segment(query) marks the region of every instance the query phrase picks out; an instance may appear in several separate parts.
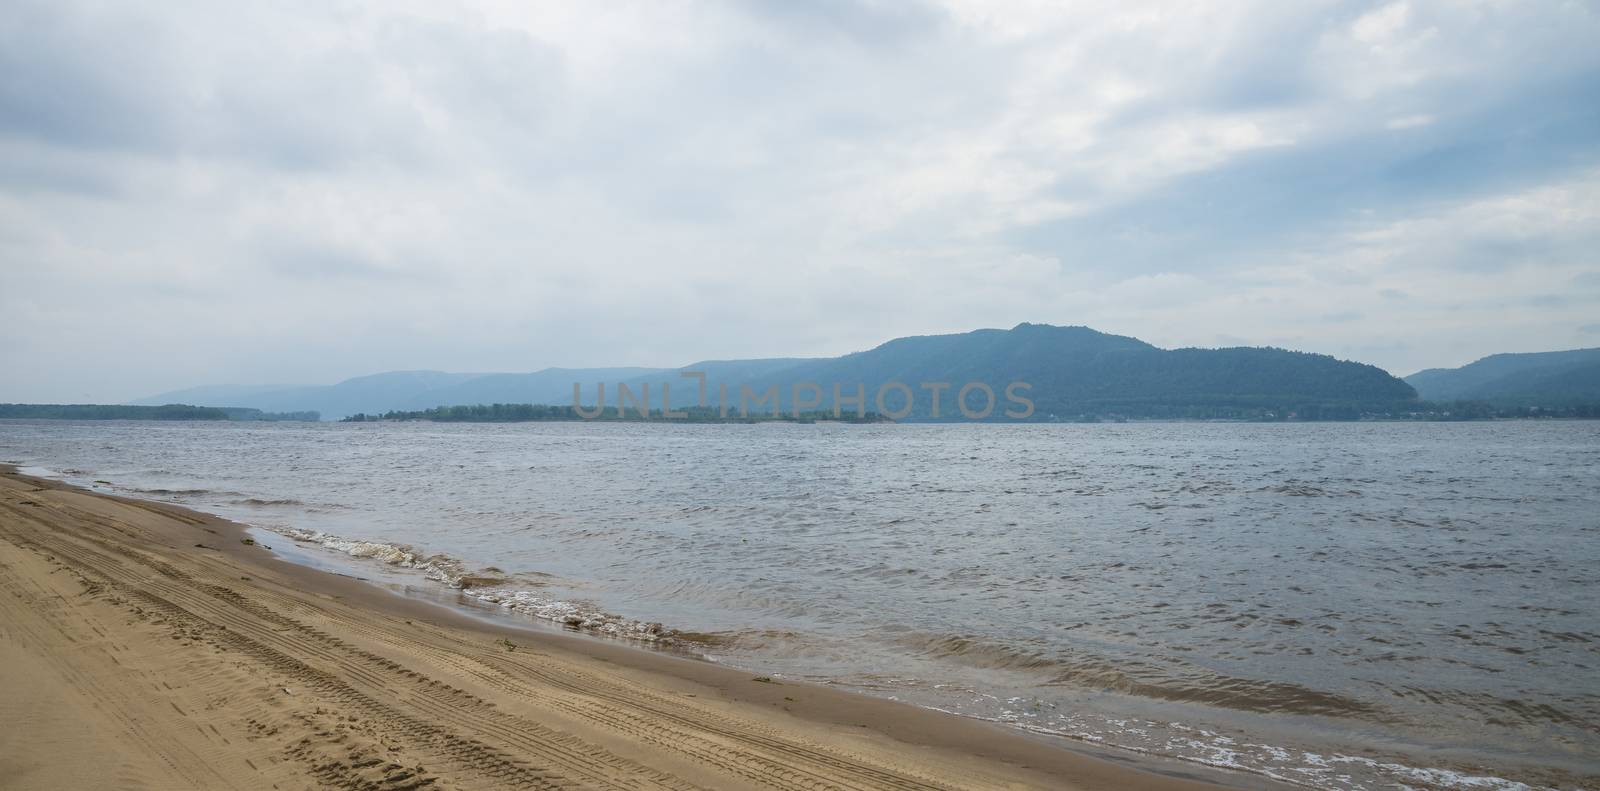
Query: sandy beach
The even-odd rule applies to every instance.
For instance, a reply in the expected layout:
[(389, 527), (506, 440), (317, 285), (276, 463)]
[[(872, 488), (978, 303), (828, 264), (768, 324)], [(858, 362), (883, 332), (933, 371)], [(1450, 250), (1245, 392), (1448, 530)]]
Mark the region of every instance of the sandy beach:
[(733, 788), (952, 789), (956, 788), (1195, 789), (1258, 782), (1157, 763), (1124, 765), (993, 725), (821, 687), (753, 677), (751, 673), (600, 640), (488, 622), (437, 604), (408, 599), (358, 580), (285, 562), (246, 539), (243, 526), (176, 506), (100, 495), (0, 468), (0, 715), (0, 788)]

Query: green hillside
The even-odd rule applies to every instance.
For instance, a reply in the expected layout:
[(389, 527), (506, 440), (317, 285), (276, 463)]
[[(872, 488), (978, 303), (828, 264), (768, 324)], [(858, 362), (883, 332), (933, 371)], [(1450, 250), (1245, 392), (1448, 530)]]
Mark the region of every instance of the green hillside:
[[(1010, 330), (980, 330), (963, 334), (896, 339), (871, 350), (791, 367), (749, 384), (756, 393), (776, 384), (786, 405), (795, 383), (816, 382), (823, 392), (824, 407), (831, 409), (833, 384), (849, 395), (860, 382), (868, 395), (867, 410), (877, 409), (874, 394), (888, 382), (905, 383), (915, 395), (908, 419), (945, 419), (959, 417), (953, 402), (961, 388), (972, 382), (991, 388), (999, 403), (990, 418), (1003, 418), (1003, 410), (1026, 411), (1019, 402), (1007, 402), (1006, 388), (1016, 382), (1030, 386), (1016, 391), (1035, 403), (1031, 420), (1095, 417), (1227, 418), (1268, 418), (1309, 411), (1322, 416), (1357, 416), (1364, 411), (1384, 411), (1417, 397), (1412, 387), (1374, 366), (1337, 360), (1328, 356), (1269, 348), (1161, 349), (1139, 340), (1080, 327), (1022, 324)], [(935, 416), (930, 391), (922, 383), (949, 383)], [(987, 401), (980, 388), (969, 393), (969, 409), (979, 412)], [(896, 412), (904, 402), (897, 393), (887, 405), (886, 413)]]
[(1485, 401), (1502, 407), (1559, 407), (1600, 404), (1600, 348), (1551, 352), (1492, 355), (1456, 369), (1428, 369), (1406, 377), (1424, 399)]

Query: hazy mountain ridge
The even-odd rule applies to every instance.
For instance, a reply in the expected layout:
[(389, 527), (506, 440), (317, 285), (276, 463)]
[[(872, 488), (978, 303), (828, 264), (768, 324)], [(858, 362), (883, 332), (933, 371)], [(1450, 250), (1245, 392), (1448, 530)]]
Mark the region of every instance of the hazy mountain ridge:
[(261, 385), (247, 385), (226, 384), (222, 385), (205, 385), (167, 392), (144, 398), (132, 400), (127, 404), (142, 406), (156, 406), (175, 403), (182, 404), (216, 404), (223, 403), (232, 404), (256, 397), (279, 392), (309, 388), (316, 386), (283, 384)]
[(476, 403), (549, 401), (553, 403), (570, 403), (573, 377), (633, 377), (656, 369), (628, 367), (624, 368), (580, 369), (550, 368), (526, 374), (456, 373), (428, 370), (387, 372), (348, 379), (331, 385), (274, 388), (262, 386), (220, 386), (191, 388), (152, 396), (131, 403), (145, 405), (188, 403), (210, 406), (249, 407), (271, 412), (319, 411), (324, 417), (335, 419), (360, 412), (381, 412), (398, 409), (418, 409), (463, 403)]
[(1530, 405), (1551, 406), (1600, 403), (1600, 347), (1562, 351), (1495, 354), (1454, 369), (1426, 369), (1404, 378), (1415, 387), (1422, 398), (1434, 400), (1479, 400), (1504, 405)]
[[(876, 392), (887, 383), (901, 382), (913, 393), (909, 419), (956, 418), (956, 397), (962, 386), (978, 382), (995, 392), (994, 416), (1023, 405), (1008, 399), (1007, 386), (1018, 381), (1029, 386), (1014, 392), (1035, 403), (1033, 419), (1066, 419), (1079, 416), (1194, 417), (1264, 416), (1302, 409), (1376, 409), (1417, 398), (1411, 386), (1376, 367), (1323, 355), (1269, 348), (1163, 349), (1134, 338), (1103, 333), (1086, 327), (1023, 324), (1009, 330), (982, 329), (964, 333), (896, 338), (871, 349), (832, 358), (781, 358), (701, 361), (681, 368), (550, 368), (526, 374), (459, 374), (436, 371), (401, 371), (354, 378), (333, 385), (279, 389), (253, 388), (194, 388), (144, 399), (138, 403), (167, 403), (186, 399), (207, 406), (249, 407), (277, 412), (317, 410), (327, 419), (453, 405), (505, 403), (572, 404), (572, 385), (580, 384), (583, 404), (595, 404), (599, 383), (606, 385), (605, 404), (615, 407), (620, 382), (638, 399), (648, 385), (651, 408), (660, 408), (665, 385), (675, 408), (699, 402), (699, 380), (680, 375), (687, 370), (705, 373), (707, 403), (717, 407), (722, 386), (726, 386), (729, 410), (739, 409), (742, 387), (760, 395), (775, 387), (782, 410), (791, 410), (795, 384), (817, 384), (822, 409), (832, 409), (835, 383), (848, 399), (861, 385), (867, 411), (878, 411)], [(945, 383), (938, 416), (923, 383)], [(889, 388), (885, 406), (894, 413), (905, 403), (903, 392)], [(210, 392), (219, 400), (212, 404), (179, 395)], [(968, 404), (979, 411), (987, 399), (974, 390)]]
[(317, 411), (327, 418), (336, 418), (380, 406), (389, 409), (429, 391), (440, 390), (485, 376), (484, 374), (416, 370), (387, 372), (348, 379), (333, 385), (292, 387), (277, 389), (252, 386), (201, 387), (161, 394), (133, 402), (139, 404), (192, 403), (202, 406), (245, 407), (271, 412)]
[[(864, 384), (868, 410), (877, 410), (876, 391), (887, 383), (900, 381), (914, 394), (910, 419), (958, 418), (958, 390), (970, 383), (984, 384), (996, 394), (995, 417), (1008, 408), (1020, 413), (1026, 406), (1007, 398), (1007, 386), (1018, 382), (1030, 387), (1015, 391), (1035, 404), (1032, 419), (1089, 416), (1172, 417), (1219, 417), (1294, 411), (1306, 405), (1325, 406), (1359, 404), (1372, 408), (1416, 398), (1414, 389), (1380, 369), (1323, 355), (1266, 348), (1165, 350), (1134, 338), (1107, 334), (1088, 327), (1022, 324), (1012, 329), (896, 339), (870, 350), (792, 368), (751, 384), (755, 391), (777, 384), (787, 405), (795, 382), (815, 382), (823, 387), (823, 408), (832, 408), (832, 382), (843, 383), (842, 395), (851, 395), (857, 382)], [(921, 383), (947, 384), (936, 416), (933, 411), (932, 395)], [(977, 388), (968, 396), (971, 410), (982, 412), (988, 398)], [(888, 412), (901, 408), (904, 394), (885, 397)]]
[[(510, 403), (533, 403), (564, 404), (571, 403), (573, 383), (594, 380), (614, 382), (669, 370), (638, 367), (617, 367), (613, 368), (548, 368), (527, 374), (505, 373), (480, 375), (472, 379), (444, 387), (434, 388), (415, 393), (402, 400), (399, 409), (425, 409), (444, 405)], [(376, 410), (356, 410), (372, 412)]]

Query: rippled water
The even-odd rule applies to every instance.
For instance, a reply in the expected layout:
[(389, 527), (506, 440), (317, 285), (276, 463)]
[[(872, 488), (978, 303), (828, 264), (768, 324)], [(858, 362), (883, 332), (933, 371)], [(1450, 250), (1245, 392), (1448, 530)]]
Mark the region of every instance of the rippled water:
[(419, 557), (442, 552), (448, 577), (476, 573), (474, 592), (550, 618), (608, 612), (677, 629), (716, 660), (849, 687), (1092, 742), (1246, 768), (1317, 787), (1514, 787), (1513, 781), (1568, 787), (1600, 784), (1600, 423), (959, 425), (365, 424), (196, 424), (0, 422), (0, 458), (45, 467), (72, 480), (182, 502), (270, 528), (321, 533), (322, 543), (362, 555), (397, 556), (356, 539), (412, 546)]

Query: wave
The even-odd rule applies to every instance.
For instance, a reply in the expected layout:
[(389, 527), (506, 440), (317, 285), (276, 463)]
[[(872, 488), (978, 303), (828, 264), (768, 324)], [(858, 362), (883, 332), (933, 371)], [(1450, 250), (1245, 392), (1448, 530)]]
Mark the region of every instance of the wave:
[(574, 630), (653, 643), (679, 642), (676, 632), (657, 622), (644, 622), (607, 612), (592, 603), (552, 597), (531, 588), (549, 584), (537, 578), (549, 576), (538, 573), (509, 577), (497, 568), (472, 569), (461, 560), (442, 554), (425, 555), (422, 551), (408, 545), (348, 538), (320, 531), (301, 528), (283, 527), (273, 531), (297, 541), (312, 544), (353, 557), (418, 571), (427, 578), (461, 591), (464, 595), (518, 614), (556, 623)]
[[(980, 669), (1034, 673), (1040, 687), (1060, 687), (1109, 692), (1172, 703), (1194, 704), (1254, 713), (1328, 717), (1389, 725), (1416, 722), (1399, 710), (1363, 699), (1293, 683), (1231, 676), (1195, 666), (1161, 667), (1135, 661), (1114, 662), (1092, 657), (1070, 657), (960, 634), (933, 634), (912, 632), (895, 637), (894, 643), (920, 656)], [(1575, 693), (1556, 703), (1533, 704), (1509, 697), (1440, 688), (1380, 685), (1382, 699), (1421, 700), (1433, 704), (1447, 703), (1474, 712), (1488, 722), (1532, 728), (1569, 728), (1600, 734), (1600, 696)], [(1568, 637), (1586, 643), (1581, 634)]]
[(262, 506), (302, 506), (306, 505), (302, 501), (291, 498), (285, 498), (269, 499), (253, 497), (249, 497), (233, 501), (233, 504), (239, 505)]
[[(1303, 787), (1341, 791), (1381, 787), (1412, 787), (1485, 791), (1551, 791), (1566, 784), (1558, 782), (1537, 785), (1474, 771), (1406, 763), (1380, 754), (1356, 755), (1288, 748), (1285, 744), (1263, 743), (1174, 721), (1154, 721), (1097, 714), (1090, 710), (1057, 709), (1057, 704), (1035, 698), (1013, 697), (1000, 703), (1000, 712), (941, 700), (925, 707), (999, 723), (1038, 733), (1150, 755), (1170, 757), (1225, 769), (1248, 772)], [(1172, 673), (1135, 664), (1114, 665), (1107, 661), (1066, 659), (1043, 652), (960, 634), (904, 633), (894, 639), (895, 644), (926, 658), (957, 662), (971, 667), (1033, 672), (1046, 679), (1038, 687), (1067, 686), (1167, 701), (1267, 713), (1334, 716), (1372, 721), (1394, 716), (1391, 712), (1360, 701), (1296, 685), (1235, 678), (1197, 669), (1184, 673)], [(1559, 772), (1550, 772), (1547, 779), (1560, 778)]]
[(131, 488), (130, 491), (145, 494), (168, 497), (175, 496), (183, 497), (200, 496), (216, 493), (211, 490), (200, 488), (182, 489), (160, 488)]
[(1043, 654), (967, 635), (910, 633), (895, 637), (894, 642), (928, 658), (950, 660), (971, 667), (983, 669), (1014, 670), (1035, 670), (1057, 667), (1060, 662)]
[[(964, 715), (1033, 732), (1096, 744), (1108, 744), (1107, 733), (1134, 737), (1116, 740), (1116, 748), (1138, 754), (1172, 758), (1228, 770), (1244, 772), (1301, 787), (1334, 791), (1356, 791), (1371, 787), (1458, 789), (1465, 791), (1557, 791), (1560, 781), (1547, 785), (1535, 785), (1490, 774), (1438, 767), (1415, 766), (1375, 757), (1285, 749), (1277, 745), (1242, 741), (1216, 732), (1175, 722), (1159, 723), (1111, 719), (1087, 728), (1076, 726), (1059, 727), (1035, 722), (1010, 711), (999, 716)], [(958, 714), (962, 713), (934, 706), (929, 708)]]
[(609, 613), (583, 602), (552, 598), (533, 591), (517, 589), (465, 589), (466, 594), (484, 602), (494, 604), (517, 613), (557, 623), (577, 630), (649, 642), (676, 642), (676, 632), (657, 622), (644, 622)]
[(1153, 668), (1146, 669), (1138, 663), (1115, 664), (1097, 659), (1070, 659), (967, 635), (913, 633), (897, 637), (895, 642), (925, 657), (950, 661), (981, 669), (1033, 672), (1041, 677), (1040, 686), (1081, 688), (1178, 703), (1193, 703), (1242, 711), (1338, 717), (1371, 722), (1394, 722), (1396, 716), (1382, 707), (1356, 699), (1295, 684), (1226, 676), (1198, 668), (1175, 671)]
[(1283, 494), (1288, 496), (1311, 497), (1357, 497), (1362, 496), (1362, 492), (1356, 489), (1334, 490), (1300, 482), (1290, 482), (1278, 485), (1261, 487), (1255, 491)]
[(288, 527), (280, 527), (273, 530), (293, 540), (313, 544), (357, 558), (368, 559), (390, 565), (422, 571), (427, 578), (459, 588), (458, 580), (465, 570), (463, 564), (456, 560), (443, 555), (424, 556), (409, 545), (349, 538), (311, 529)]

